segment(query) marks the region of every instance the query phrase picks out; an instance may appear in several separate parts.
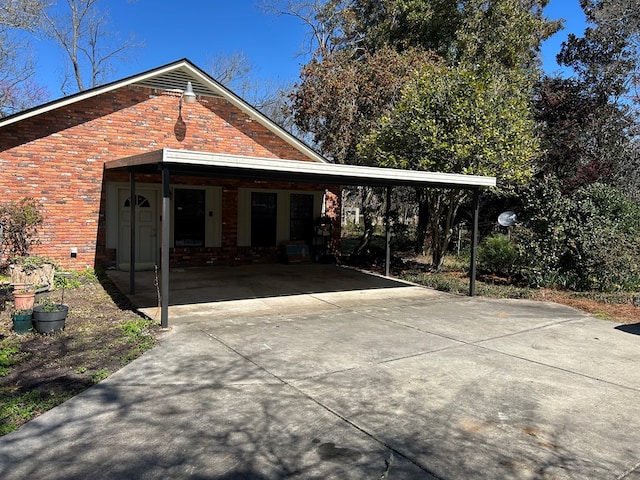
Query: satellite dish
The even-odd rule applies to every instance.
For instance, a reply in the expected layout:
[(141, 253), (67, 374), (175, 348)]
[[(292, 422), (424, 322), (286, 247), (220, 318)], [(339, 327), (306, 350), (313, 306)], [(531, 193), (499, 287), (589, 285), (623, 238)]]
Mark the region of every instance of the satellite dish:
[(502, 226), (508, 227), (511, 226), (515, 225), (517, 218), (515, 212), (511, 211), (505, 211), (498, 216), (498, 223)]

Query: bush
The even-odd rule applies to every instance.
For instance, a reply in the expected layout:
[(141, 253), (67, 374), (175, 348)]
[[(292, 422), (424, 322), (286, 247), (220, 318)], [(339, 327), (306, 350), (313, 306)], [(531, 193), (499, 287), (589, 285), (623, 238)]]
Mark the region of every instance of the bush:
[(563, 195), (556, 180), (546, 179), (540, 182), (530, 185), (521, 192), (522, 207), (519, 216), (520, 223), (514, 231), (513, 237), (516, 242), (523, 273), (530, 283), (539, 286), (559, 286), (579, 291), (596, 290), (605, 292), (618, 291), (632, 291), (640, 289), (640, 206), (626, 198), (622, 192), (611, 186), (596, 183), (578, 189), (570, 196)]
[(487, 237), (479, 247), (478, 252), (478, 265), (480, 270), (485, 272), (508, 277), (512, 275), (517, 270), (516, 265), (518, 258), (518, 252), (508, 236), (501, 233), (496, 233)]
[(596, 290), (608, 292), (622, 290), (631, 291), (640, 289), (640, 206), (627, 199), (623, 193), (612, 187), (601, 184), (592, 184), (576, 191), (572, 199), (572, 214), (567, 223), (567, 243), (560, 262), (560, 269), (567, 273), (571, 283), (570, 288), (577, 290)]
[(40, 212), (41, 205), (32, 198), (24, 198), (16, 202), (12, 202), (0, 205), (0, 224), (2, 227), (2, 231), (0, 247), (0, 253), (2, 257), (26, 256), (33, 245), (38, 243), (37, 235), (38, 229), (43, 224), (43, 218)]

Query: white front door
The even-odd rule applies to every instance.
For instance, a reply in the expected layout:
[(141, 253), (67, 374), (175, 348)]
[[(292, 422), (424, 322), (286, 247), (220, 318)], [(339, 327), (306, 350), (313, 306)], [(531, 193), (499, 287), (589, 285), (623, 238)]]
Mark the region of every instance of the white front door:
[[(157, 214), (157, 191), (150, 189), (140, 189), (136, 191), (135, 212), (135, 266), (136, 270), (153, 269), (158, 263)], [(118, 227), (118, 268), (122, 270), (128, 270), (130, 266), (130, 193), (129, 189), (123, 188), (118, 191), (119, 218)]]

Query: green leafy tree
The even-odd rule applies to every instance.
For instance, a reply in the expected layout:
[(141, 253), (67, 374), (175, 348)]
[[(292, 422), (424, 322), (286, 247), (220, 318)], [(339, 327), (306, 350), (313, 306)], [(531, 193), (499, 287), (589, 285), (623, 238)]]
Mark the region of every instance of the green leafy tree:
[[(467, 174), (496, 176), (509, 181), (525, 181), (531, 175), (531, 164), (538, 150), (526, 87), (527, 79), (523, 76), (518, 83), (510, 76), (480, 68), (471, 68), (460, 65), (453, 68), (443, 62), (433, 62), (425, 66), (403, 92), (391, 115), (383, 118), (378, 129), (365, 138), (360, 147), (360, 155), (371, 163), (397, 168)], [(427, 193), (429, 209), (429, 225), (431, 233), (432, 266), (439, 270), (442, 266), (458, 210), (467, 194), (457, 190), (430, 189)]]
[(512, 70), (528, 70), (532, 75), (537, 76), (538, 56), (541, 42), (555, 33), (561, 28), (561, 21), (551, 20), (544, 16), (543, 10), (549, 0), (467, 0), (462, 2), (455, 2), (460, 12), (460, 23), (449, 55), (454, 62), (491, 65)]
[[(518, 101), (530, 92), (530, 76), (536, 73), (536, 53), (541, 41), (560, 26), (545, 19), (541, 12), (548, 0), (493, 0), (489, 2), (485, 0), (363, 0), (333, 1), (303, 2), (306, 7), (313, 3), (313, 9), (305, 11), (305, 19), (318, 43), (311, 60), (304, 68), (292, 102), (297, 126), (303, 132), (310, 132), (324, 154), (341, 163), (379, 163), (374, 156), (360, 157), (356, 144), (378, 126), (380, 118), (389, 116), (398, 101), (398, 92), (426, 65), (434, 65), (438, 56), (449, 69), (490, 71), (508, 84), (517, 85), (520, 90), (500, 93), (518, 93)], [(454, 193), (450, 208), (440, 195), (434, 196), (418, 190), (417, 197), (421, 199), (420, 220), (427, 221), (425, 211), (455, 213), (462, 198)], [(532, 136), (529, 132), (522, 137), (525, 145)], [(466, 96), (467, 92), (456, 88), (457, 95)], [(523, 117), (525, 124), (530, 118), (528, 111)], [(416, 230), (422, 235), (424, 224)], [(437, 241), (438, 250), (444, 243)]]

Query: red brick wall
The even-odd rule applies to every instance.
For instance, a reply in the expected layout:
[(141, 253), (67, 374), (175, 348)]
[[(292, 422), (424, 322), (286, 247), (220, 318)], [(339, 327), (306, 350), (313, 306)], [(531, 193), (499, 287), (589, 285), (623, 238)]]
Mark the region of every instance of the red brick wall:
[[(0, 190), (3, 202), (30, 196), (41, 202), (45, 222), (39, 233), (41, 244), (35, 247), (33, 252), (51, 257), (65, 269), (82, 269), (100, 264), (114, 254), (105, 250), (103, 167), (105, 161), (165, 148), (169, 148), (274, 158), (305, 160), (310, 159), (221, 98), (199, 97), (198, 103), (180, 105), (180, 94), (133, 86), (129, 86), (69, 105), (5, 127), (0, 130)], [(224, 220), (222, 249), (236, 248), (232, 215)], [(236, 212), (237, 204), (234, 188), (223, 189), (223, 211)], [(70, 247), (78, 247), (77, 259), (70, 258)], [(157, 181), (152, 175), (137, 181)]]

